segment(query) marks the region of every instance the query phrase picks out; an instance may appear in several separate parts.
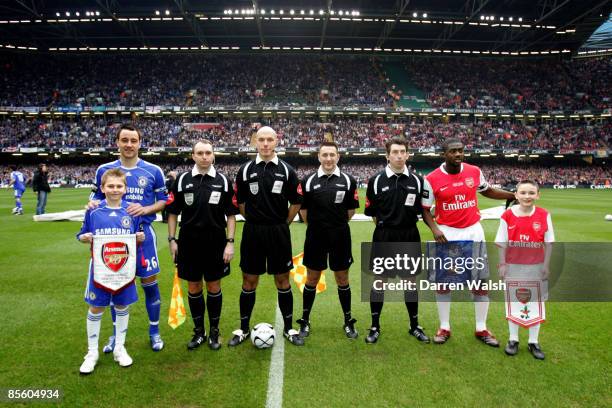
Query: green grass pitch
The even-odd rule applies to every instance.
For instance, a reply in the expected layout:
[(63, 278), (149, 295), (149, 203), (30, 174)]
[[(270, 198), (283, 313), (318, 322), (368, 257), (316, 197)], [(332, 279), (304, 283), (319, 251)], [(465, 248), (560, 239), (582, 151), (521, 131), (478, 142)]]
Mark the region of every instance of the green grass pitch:
[[(304, 348), (285, 345), (284, 406), (467, 406), (526, 406), (599, 407), (612, 406), (611, 368), (612, 354), (608, 336), (612, 321), (612, 303), (548, 303), (547, 319), (539, 338), (547, 357), (544, 362), (534, 360), (526, 349), (526, 331), (522, 329), (520, 355), (510, 359), (502, 351), (508, 335), (501, 302), (491, 304), (487, 323), (503, 344), (501, 349), (488, 348), (473, 338), (474, 315), (472, 303), (454, 303), (452, 309), (453, 338), (444, 346), (418, 344), (408, 333), (407, 313), (403, 304), (385, 303), (381, 320), (382, 334), (378, 344), (368, 347), (363, 340), (369, 326), (369, 304), (360, 302), (358, 266), (352, 267), (353, 311), (361, 337), (353, 342), (343, 337), (340, 308), (332, 275), (328, 275), (329, 289), (317, 297), (311, 318), (313, 330)], [(132, 306), (127, 346), (135, 365), (123, 370), (107, 355), (102, 355), (95, 372), (84, 378), (77, 373), (86, 348), (84, 289), (89, 250), (73, 238), (80, 225), (75, 222), (35, 223), (31, 218), (36, 202), (30, 189), (24, 197), (25, 217), (11, 216), (12, 190), (1, 190), (0, 195), (0, 388), (61, 388), (64, 394), (62, 406), (164, 407), (173, 406), (250, 407), (265, 406), (271, 351), (257, 350), (250, 344), (214, 352), (204, 346), (192, 353), (185, 350), (192, 326), (189, 320), (175, 331), (166, 324), (173, 270), (166, 243), (166, 224), (156, 223), (162, 272), (159, 278), (163, 300), (161, 331), (167, 347), (159, 354), (149, 350), (146, 313), (140, 288), (141, 301)], [(569, 191), (544, 190), (540, 204), (551, 211), (558, 240), (572, 242), (612, 241), (612, 222), (603, 222), (604, 215), (612, 212), (612, 192), (583, 190)], [(224, 300), (220, 327), (224, 344), (239, 324), (238, 299), (241, 282), (238, 252), (230, 276), (222, 281)], [(252, 323), (275, 320), (276, 293), (271, 277), (262, 277)], [(88, 190), (54, 190), (49, 198), (47, 212), (82, 208), (87, 199)], [(360, 262), (360, 242), (370, 240), (373, 223), (355, 222), (351, 224), (356, 265)], [(435, 303), (421, 303), (420, 322), (432, 336), (438, 325)], [(291, 226), (294, 254), (301, 252), (305, 227), (297, 223)], [(111, 333), (111, 318), (107, 312), (102, 323), (102, 340)], [(492, 240), (498, 221), (483, 221), (488, 240)], [(299, 317), (302, 302), (299, 291), (294, 286), (294, 315)], [(492, 201), (480, 197), (481, 209), (494, 205)], [(432, 234), (420, 225), (423, 238), (428, 240)], [(236, 233), (238, 251), (242, 225)]]

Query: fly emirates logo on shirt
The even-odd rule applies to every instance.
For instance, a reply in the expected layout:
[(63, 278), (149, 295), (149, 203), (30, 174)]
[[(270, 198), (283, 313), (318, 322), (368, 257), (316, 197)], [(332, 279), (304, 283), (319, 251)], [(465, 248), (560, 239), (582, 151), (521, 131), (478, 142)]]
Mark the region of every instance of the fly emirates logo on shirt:
[(477, 205), (476, 199), (466, 200), (467, 194), (454, 194), (454, 201), (448, 202), (442, 202), (443, 210), (448, 211), (462, 210), (467, 208), (476, 207)]

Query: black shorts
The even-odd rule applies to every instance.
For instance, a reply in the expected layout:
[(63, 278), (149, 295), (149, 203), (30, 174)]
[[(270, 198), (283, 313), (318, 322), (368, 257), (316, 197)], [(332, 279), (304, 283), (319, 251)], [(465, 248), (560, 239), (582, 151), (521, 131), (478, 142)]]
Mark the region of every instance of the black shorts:
[(327, 228), (313, 227), (309, 225), (306, 232), (306, 236), (304, 246), (304, 253), (303, 264), (308, 268), (319, 271), (327, 269), (328, 255), (329, 257), (329, 266), (332, 271), (339, 271), (348, 270), (353, 261), (351, 243), (351, 237), (349, 225), (336, 228)]
[(377, 226), (374, 231), (373, 236), (373, 242), (420, 242), (420, 234), (418, 229), (416, 226), (409, 228), (405, 228), (401, 229), (380, 227)]
[(178, 240), (178, 252), (176, 261), (177, 265), (179, 278), (193, 282), (198, 282), (202, 280), (209, 282), (218, 280), (230, 274), (230, 265), (223, 262), (223, 255), (226, 244), (226, 238), (225, 231), (216, 229), (197, 233), (181, 230)]
[[(404, 229), (379, 227), (377, 226), (373, 233), (371, 257), (370, 262), (372, 266), (373, 258), (380, 257), (387, 257), (398, 252), (405, 254), (414, 259), (421, 258), (422, 254), (419, 231), (416, 226)], [(393, 278), (397, 277), (412, 280), (422, 272), (419, 262), (417, 270), (403, 271), (399, 271), (387, 270), (382, 276), (386, 278)], [(385, 243), (403, 243), (395, 245), (385, 245)]]
[(255, 275), (263, 275), (266, 271), (270, 274), (275, 275), (289, 272), (293, 267), (291, 241), (289, 227), (287, 224), (265, 225), (258, 225), (246, 222), (243, 229), (240, 251), (241, 255), (240, 267), (244, 273)]

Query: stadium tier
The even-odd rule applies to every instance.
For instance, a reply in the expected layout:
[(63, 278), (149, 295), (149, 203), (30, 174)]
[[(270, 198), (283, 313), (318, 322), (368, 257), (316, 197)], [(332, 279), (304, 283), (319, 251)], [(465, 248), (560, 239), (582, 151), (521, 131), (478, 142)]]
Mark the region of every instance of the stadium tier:
[[(404, 136), (409, 142), (410, 148), (423, 153), (439, 149), (446, 138), (455, 137), (460, 138), (468, 150), (492, 150), (511, 153), (515, 150), (550, 152), (569, 154), (579, 151), (609, 150), (612, 131), (612, 122), (607, 119), (588, 121), (543, 121), (531, 122), (495, 119), (468, 121), (451, 121), (439, 119), (380, 117), (345, 118), (341, 116), (327, 117), (293, 117), (289, 118), (269, 117), (236, 118), (226, 117), (202, 117), (190, 115), (186, 117), (136, 117), (131, 120), (143, 131), (142, 148), (189, 148), (197, 139), (204, 138), (211, 140), (217, 147), (242, 148), (252, 145), (253, 134), (261, 125), (269, 125), (279, 133), (279, 147), (287, 149), (303, 149), (316, 148), (323, 140), (333, 140), (343, 148), (355, 149), (372, 148), (382, 149), (385, 139), (396, 136)], [(0, 119), (0, 146), (4, 152), (14, 152), (24, 148), (40, 148), (57, 151), (62, 149), (115, 148), (115, 131), (121, 123), (130, 119), (112, 116), (102, 118), (60, 119), (32, 117), (12, 117)]]
[(340, 56), (329, 57), (284, 55), (207, 57), (198, 55), (100, 56), (42, 56), (2, 54), (0, 58), (0, 110), (12, 107), (28, 107), (62, 111), (99, 110), (118, 107), (168, 107), (236, 109), (242, 107), (246, 109), (284, 107), (336, 108), (340, 107), (371, 108), (403, 108), (418, 100), (424, 108), (487, 109), (538, 112), (555, 112), (588, 110), (600, 111), (612, 108), (610, 77), (612, 70), (612, 59), (606, 58), (584, 60), (528, 59), (515, 60), (443, 58), (416, 58), (404, 59)]
[[(502, 186), (513, 186), (519, 181), (526, 179), (536, 180), (540, 185), (547, 187), (562, 186), (572, 188), (598, 186), (612, 187), (612, 167), (604, 165), (591, 165), (575, 163), (571, 165), (551, 165), (547, 166), (535, 164), (501, 164), (488, 164), (484, 163), (481, 167), (488, 181), (492, 184)], [(93, 164), (55, 164), (49, 166), (49, 182), (56, 187), (69, 187), (81, 184), (93, 184), (97, 165)], [(361, 186), (365, 186), (369, 178), (379, 172), (381, 167), (384, 163), (383, 159), (375, 160), (361, 160), (343, 160), (340, 164), (342, 170), (354, 176), (357, 181)], [(234, 180), (242, 161), (224, 159), (220, 157), (217, 161), (216, 168)], [(314, 158), (310, 160), (292, 160), (288, 158), (289, 162), (295, 166), (301, 179), (317, 169)], [(189, 164), (183, 164), (179, 161), (165, 162), (160, 161), (159, 164), (166, 174), (171, 171), (179, 173), (190, 170), (193, 166)], [(439, 163), (433, 162), (413, 164), (412, 168), (419, 174), (426, 175)], [(0, 166), (0, 185), (5, 186), (9, 184), (11, 169), (6, 166)], [(24, 165), (19, 167), (30, 183), (36, 169), (35, 165)]]

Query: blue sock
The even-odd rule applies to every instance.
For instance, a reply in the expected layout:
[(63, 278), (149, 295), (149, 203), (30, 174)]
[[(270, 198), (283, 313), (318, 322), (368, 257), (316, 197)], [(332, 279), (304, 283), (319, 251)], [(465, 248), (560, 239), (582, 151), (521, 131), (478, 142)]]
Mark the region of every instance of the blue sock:
[(16, 207), (20, 209), (22, 208), (22, 204), (21, 200), (16, 200)]
[(113, 336), (117, 335), (116, 334), (116, 312), (113, 304), (111, 304), (110, 307), (110, 311), (113, 324)]
[(146, 307), (149, 318), (150, 323), (149, 330), (149, 335), (151, 336), (159, 333), (159, 322), (161, 306), (161, 301), (159, 289), (157, 281), (149, 283), (143, 284), (142, 285), (145, 295), (145, 299)]

